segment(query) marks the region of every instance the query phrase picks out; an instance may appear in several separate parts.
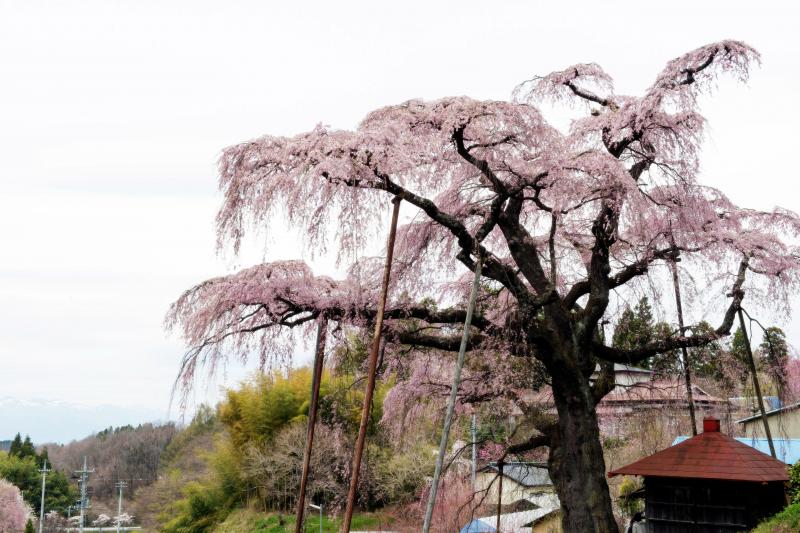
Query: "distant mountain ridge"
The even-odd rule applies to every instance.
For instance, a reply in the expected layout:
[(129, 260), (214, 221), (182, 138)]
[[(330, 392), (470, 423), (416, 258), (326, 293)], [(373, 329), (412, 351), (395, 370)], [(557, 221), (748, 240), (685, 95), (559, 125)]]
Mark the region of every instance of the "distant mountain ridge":
[(137, 425), (148, 422), (159, 422), (167, 420), (166, 407), (163, 412), (150, 408), (132, 405), (81, 405), (57, 400), (35, 399), (22, 399), (3, 396), (0, 400), (0, 439), (4, 439), (1, 443), (6, 443), (5, 439), (11, 439), (18, 433), (30, 436), (34, 443), (38, 444), (51, 442), (66, 443), (83, 438), (111, 426)]

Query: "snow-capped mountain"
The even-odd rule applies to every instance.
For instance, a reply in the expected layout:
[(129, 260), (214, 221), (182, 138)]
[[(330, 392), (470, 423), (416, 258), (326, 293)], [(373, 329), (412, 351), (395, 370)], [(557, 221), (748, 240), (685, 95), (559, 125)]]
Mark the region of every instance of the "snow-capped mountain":
[(162, 412), (149, 408), (137, 406), (83, 405), (54, 400), (1, 397), (0, 402), (0, 440), (12, 439), (17, 432), (24, 436), (29, 434), (34, 444), (52, 442), (65, 443), (82, 438), (110, 426), (118, 427), (128, 424), (135, 426), (142, 423), (162, 421), (167, 418), (166, 409)]

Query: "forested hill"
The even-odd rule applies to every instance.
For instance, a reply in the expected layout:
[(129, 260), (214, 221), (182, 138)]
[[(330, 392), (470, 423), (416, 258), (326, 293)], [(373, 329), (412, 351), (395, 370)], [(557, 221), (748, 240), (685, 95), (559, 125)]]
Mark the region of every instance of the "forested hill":
[(84, 456), (88, 459), (90, 468), (95, 470), (89, 481), (96, 498), (103, 499), (114, 497), (115, 491), (114, 484), (118, 481), (125, 481), (132, 490), (151, 484), (156, 480), (162, 454), (177, 432), (176, 426), (172, 423), (157, 425), (147, 423), (134, 426), (110, 427), (84, 439), (64, 445), (46, 444), (50, 459), (55, 468), (67, 472), (77, 471), (81, 468)]
[(12, 440), (3, 440), (1, 441), (0, 442), (0, 451), (8, 451), (10, 448)]

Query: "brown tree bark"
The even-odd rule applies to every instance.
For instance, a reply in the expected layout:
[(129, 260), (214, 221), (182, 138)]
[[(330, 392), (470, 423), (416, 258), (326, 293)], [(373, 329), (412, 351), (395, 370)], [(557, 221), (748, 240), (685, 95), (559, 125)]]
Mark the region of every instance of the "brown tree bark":
[(561, 503), (563, 531), (574, 532), (618, 533), (618, 526), (613, 516), (611, 500), (605, 474), (605, 466), (598, 425), (588, 381), (578, 391), (561, 385), (554, 379), (554, 398), (559, 417), (552, 435), (548, 465), (550, 474)]

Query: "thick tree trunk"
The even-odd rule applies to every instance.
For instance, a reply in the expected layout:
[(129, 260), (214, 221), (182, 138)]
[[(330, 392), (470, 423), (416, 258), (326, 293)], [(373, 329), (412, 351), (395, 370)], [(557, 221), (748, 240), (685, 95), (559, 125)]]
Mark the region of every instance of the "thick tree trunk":
[(580, 385), (571, 380), (558, 380), (554, 375), (553, 384), (554, 398), (559, 417), (550, 448), (549, 466), (550, 474), (561, 503), (563, 528), (565, 532), (618, 533), (619, 529), (613, 515), (611, 500), (605, 474), (605, 466), (596, 415), (588, 380), (581, 377)]

